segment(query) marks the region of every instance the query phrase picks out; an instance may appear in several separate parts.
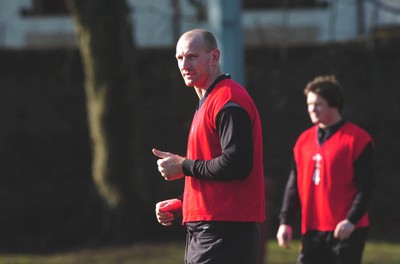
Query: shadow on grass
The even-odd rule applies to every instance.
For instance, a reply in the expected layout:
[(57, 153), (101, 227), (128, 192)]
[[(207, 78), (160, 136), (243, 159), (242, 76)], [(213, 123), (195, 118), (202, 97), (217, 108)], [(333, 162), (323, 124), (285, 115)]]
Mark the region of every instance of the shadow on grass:
[[(185, 244), (184, 241), (173, 241), (175, 242), (155, 243), (144, 243), (121, 247), (112, 247), (93, 249), (83, 249), (71, 252), (49, 255), (31, 255), (27, 254), (21, 255), (0, 255), (0, 264), (6, 264), (10, 263), (15, 264), (90, 264), (161, 264), (172, 264), (183, 263), (184, 249)], [(366, 245), (363, 262), (365, 264), (398, 264), (400, 257), (400, 243), (395, 243), (379, 241), (369, 241)], [(299, 246), (299, 241), (294, 241), (290, 249), (286, 250), (278, 247), (277, 243), (273, 239), (266, 244), (267, 254), (265, 264), (295, 264)]]

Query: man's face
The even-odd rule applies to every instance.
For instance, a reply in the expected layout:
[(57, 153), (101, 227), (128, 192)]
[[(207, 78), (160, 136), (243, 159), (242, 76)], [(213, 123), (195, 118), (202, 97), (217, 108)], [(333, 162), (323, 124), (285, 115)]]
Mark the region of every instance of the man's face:
[(310, 91), (307, 95), (307, 99), (308, 113), (313, 124), (318, 124), (321, 126), (328, 126), (334, 123), (338, 119), (336, 119), (339, 115), (338, 108), (329, 106), (328, 102), (321, 96), (315, 93), (311, 92)]
[(178, 66), (186, 85), (189, 86), (194, 86), (199, 88), (203, 88), (211, 73), (212, 69), (212, 52), (206, 52), (204, 42), (201, 36), (193, 36), (184, 36), (178, 41), (176, 49), (176, 57), (178, 64)]

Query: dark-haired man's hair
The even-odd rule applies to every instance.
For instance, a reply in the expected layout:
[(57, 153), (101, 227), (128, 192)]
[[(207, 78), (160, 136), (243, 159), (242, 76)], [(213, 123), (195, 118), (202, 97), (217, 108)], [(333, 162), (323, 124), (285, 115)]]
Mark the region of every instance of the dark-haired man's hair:
[(317, 76), (316, 78), (307, 84), (304, 90), (304, 94), (307, 96), (310, 91), (321, 96), (327, 101), (330, 107), (336, 107), (342, 114), (344, 107), (344, 100), (343, 91), (340, 83), (336, 80), (335, 76)]

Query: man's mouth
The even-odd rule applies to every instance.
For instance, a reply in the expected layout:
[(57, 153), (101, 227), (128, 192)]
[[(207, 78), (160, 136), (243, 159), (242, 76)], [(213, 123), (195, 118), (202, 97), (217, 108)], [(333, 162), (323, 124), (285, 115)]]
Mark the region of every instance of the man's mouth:
[(193, 76), (193, 73), (191, 72), (185, 72), (187, 73), (183, 73), (184, 78), (185, 77), (189, 77)]

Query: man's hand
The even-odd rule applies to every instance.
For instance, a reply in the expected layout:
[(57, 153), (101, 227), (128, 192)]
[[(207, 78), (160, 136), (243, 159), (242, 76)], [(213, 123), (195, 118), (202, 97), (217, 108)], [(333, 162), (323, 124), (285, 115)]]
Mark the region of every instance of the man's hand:
[(290, 244), (292, 240), (292, 233), (293, 235), (292, 227), (288, 225), (282, 224), (279, 227), (276, 237), (278, 241), (279, 246), (284, 248), (289, 249), (290, 248)]
[(161, 174), (164, 178), (166, 180), (170, 181), (179, 179), (184, 177), (184, 175), (182, 169), (182, 165), (185, 158), (168, 152), (164, 152), (153, 148), (152, 151), (154, 155), (161, 158), (157, 160), (158, 169)]
[(346, 219), (338, 223), (334, 231), (334, 237), (340, 240), (345, 240), (349, 238), (352, 233), (355, 229), (355, 225)]
[(157, 203), (155, 209), (156, 217), (159, 223), (165, 226), (170, 226), (175, 219), (182, 213), (182, 201), (178, 199), (172, 199), (163, 201)]

